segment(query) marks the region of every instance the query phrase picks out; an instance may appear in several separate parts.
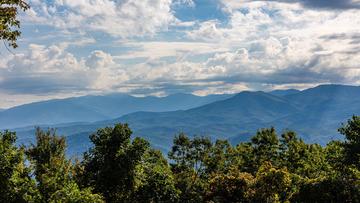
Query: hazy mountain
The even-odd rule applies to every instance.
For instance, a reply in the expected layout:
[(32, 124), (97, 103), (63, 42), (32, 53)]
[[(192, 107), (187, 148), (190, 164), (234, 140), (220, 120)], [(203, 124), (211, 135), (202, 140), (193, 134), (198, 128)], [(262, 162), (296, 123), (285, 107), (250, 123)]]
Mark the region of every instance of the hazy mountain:
[[(294, 103), (300, 107), (307, 107), (316, 105), (320, 105), (319, 108), (324, 104), (330, 104), (328, 103), (334, 104), (338, 103), (339, 104), (345, 104), (349, 102), (356, 101), (360, 99), (360, 87), (356, 86), (332, 85), (321, 85), (314, 88), (307, 89), (296, 94), (285, 95), (285, 99), (286, 98)], [(325, 108), (320, 108), (323, 109)]]
[[(90, 145), (87, 137), (98, 128), (112, 125), (119, 122), (127, 122), (134, 131), (134, 135), (144, 137), (150, 141), (156, 147), (166, 152), (171, 145), (173, 137), (176, 133), (183, 132), (193, 135), (202, 135), (209, 136), (213, 138), (227, 139), (234, 143), (247, 140), (252, 135), (260, 128), (275, 126), (280, 132), (286, 129), (296, 130), (306, 142), (315, 142), (324, 144), (333, 139), (339, 139), (343, 138), (337, 133), (337, 128), (354, 114), (360, 115), (360, 87), (332, 85), (324, 85), (291, 94), (286, 94), (283, 96), (277, 96), (271, 93), (257, 92), (242, 92), (230, 98), (187, 110), (183, 110), (157, 113), (153, 112), (138, 112), (129, 114), (116, 119), (92, 123), (76, 123), (60, 126), (56, 126), (59, 130), (59, 134), (69, 135), (68, 140), (70, 147), (70, 154), (81, 152)], [(20, 136), (23, 142), (27, 142), (32, 136), (32, 132), (27, 129), (19, 130)]]
[(295, 94), (300, 92), (300, 90), (294, 89), (289, 89), (285, 90), (276, 90), (269, 92), (271, 94), (277, 96), (283, 96)]
[(98, 96), (87, 96), (72, 98), (45, 101), (22, 105), (12, 108), (0, 112), (0, 129), (9, 128), (13, 128), (25, 126), (40, 125), (45, 124), (49, 125), (61, 123), (80, 122), (91, 122), (115, 118), (130, 113), (140, 111), (147, 111), (151, 112), (168, 111), (187, 109), (203, 105), (219, 100), (225, 99), (230, 97), (230, 95), (211, 95), (203, 97), (187, 94), (177, 94), (164, 97), (137, 97), (121, 94), (110, 94), (112, 95)]

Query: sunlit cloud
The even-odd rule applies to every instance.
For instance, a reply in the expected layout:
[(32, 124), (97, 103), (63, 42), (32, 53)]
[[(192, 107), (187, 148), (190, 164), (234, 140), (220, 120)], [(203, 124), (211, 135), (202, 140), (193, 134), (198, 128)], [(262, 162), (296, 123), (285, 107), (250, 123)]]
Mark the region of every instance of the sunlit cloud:
[[(4, 95), (27, 95), (26, 98), (39, 98), (49, 95), (53, 96), (113, 92), (124, 92), (135, 95), (163, 95), (179, 92), (195, 93), (201, 95), (209, 94), (230, 93), (245, 90), (266, 90), (278, 88), (301, 88), (327, 83), (360, 84), (360, 36), (359, 1), (313, 1), (307, 0), (291, 1), (284, 0), (268, 1), (228, 0), (212, 0), (207, 3), (187, 0), (144, 0), (93, 0), (76, 1), (64, 0), (48, 1), (30, 0), (31, 9), (24, 17), (23, 37), (20, 41), (20, 46), (15, 55), (5, 53), (0, 60), (0, 92)], [(210, 13), (206, 8), (212, 9)]]

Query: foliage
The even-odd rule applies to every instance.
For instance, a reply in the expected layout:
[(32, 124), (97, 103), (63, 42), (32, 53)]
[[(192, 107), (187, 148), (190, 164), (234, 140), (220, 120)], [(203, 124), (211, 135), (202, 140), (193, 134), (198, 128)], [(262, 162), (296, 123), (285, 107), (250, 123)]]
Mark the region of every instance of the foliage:
[(136, 174), (137, 178), (137, 186), (132, 199), (134, 203), (135, 202), (178, 202), (179, 196), (179, 190), (176, 189), (175, 185), (175, 181), (169, 166), (166, 160), (162, 155), (160, 151), (154, 150), (149, 150), (144, 156), (143, 161), (137, 166), (137, 170)]
[(81, 191), (73, 179), (74, 174), (73, 171), (74, 166), (70, 160), (66, 159), (65, 154), (66, 145), (64, 137), (57, 136), (54, 130), (43, 131), (37, 127), (36, 132), (36, 144), (32, 144), (26, 151), (30, 162), (34, 172), (35, 178), (40, 195), (37, 201), (44, 202), (101, 202), (102, 198), (100, 195), (92, 194), (90, 188), (85, 188)]
[(346, 137), (346, 141), (343, 143), (344, 147), (345, 157), (345, 164), (350, 165), (352, 164), (359, 169), (360, 169), (360, 117), (355, 116), (354, 115), (352, 119), (348, 121), (348, 123), (343, 125), (338, 131)]
[(274, 128), (262, 129), (248, 142), (244, 142), (234, 146), (223, 140), (212, 141), (205, 137), (189, 137), (182, 133), (175, 137), (172, 149), (169, 153), (169, 163), (160, 151), (152, 149), (147, 141), (139, 138), (131, 138), (132, 132), (127, 124), (118, 124), (113, 127), (102, 128), (89, 137), (94, 145), (84, 156), (80, 162), (67, 159), (65, 155), (66, 145), (65, 138), (57, 136), (54, 130), (43, 131), (37, 128), (36, 135), (36, 143), (26, 147), (15, 146), (16, 138), (15, 133), (7, 131), (0, 133), (0, 194), (1, 202), (73, 202), (77, 203), (96, 202), (207, 202), (211, 203), (234, 202), (244, 203), (265, 202), (360, 202), (360, 179), (359, 158), (360, 118), (355, 116), (338, 130), (345, 136), (345, 141), (333, 141), (324, 147), (317, 144), (307, 144), (293, 132), (288, 131), (278, 136)]
[(253, 199), (253, 201), (258, 202), (288, 202), (291, 196), (291, 188), (292, 184), (291, 175), (286, 169), (277, 169), (272, 166), (270, 162), (265, 162), (259, 169), (256, 175), (255, 192)]
[(175, 162), (170, 164), (176, 180), (176, 187), (181, 191), (181, 195), (180, 202), (186, 202), (203, 201), (203, 198), (205, 190), (204, 190), (206, 183), (204, 178), (207, 174), (205, 173), (207, 169), (205, 162), (207, 154), (209, 153), (212, 146), (210, 139), (206, 138), (195, 137), (193, 140), (189, 139), (185, 134), (181, 134), (175, 137), (174, 141), (174, 145), (169, 153), (169, 158)]
[(241, 172), (238, 170), (234, 169), (224, 173), (220, 173), (214, 174), (211, 178), (209, 183), (209, 187), (207, 191), (206, 199), (209, 201), (220, 202), (249, 202), (254, 194), (255, 192), (252, 187), (256, 179), (249, 173), (245, 172)]
[(0, 0), (0, 40), (4, 40), (4, 42), (8, 43), (8, 45), (14, 48), (18, 46), (16, 42), (21, 33), (19, 30), (20, 26), (20, 21), (17, 19), (19, 10), (21, 10), (25, 11), (25, 10), (29, 9), (29, 5), (23, 0)]
[(102, 196), (97, 194), (93, 194), (90, 188), (88, 188), (81, 190), (78, 185), (74, 182), (71, 182), (67, 184), (61, 189), (52, 194), (49, 200), (49, 202), (54, 203), (68, 202), (75, 203), (86, 203), (90, 202), (95, 203), (102, 203), (104, 202)]
[(30, 172), (29, 168), (25, 165), (25, 161), (24, 152), (23, 148), (18, 148), (15, 146), (16, 136), (14, 132), (4, 131), (6, 132), (0, 133), (0, 200), (3, 202), (33, 202), (34, 198), (38, 195), (38, 192), (35, 185), (35, 181), (32, 180), (30, 176)]
[(97, 131), (97, 133), (93, 134), (90, 138), (94, 145), (84, 157), (83, 163), (84, 167), (83, 180), (82, 182), (83, 186), (91, 186), (98, 192), (104, 195), (106, 201), (111, 202), (130, 202), (130, 199), (135, 189), (136, 171), (136, 167), (141, 161), (149, 147), (149, 143), (141, 138), (135, 138), (132, 142), (130, 138), (132, 132), (127, 125), (117, 124), (114, 128), (108, 127)]

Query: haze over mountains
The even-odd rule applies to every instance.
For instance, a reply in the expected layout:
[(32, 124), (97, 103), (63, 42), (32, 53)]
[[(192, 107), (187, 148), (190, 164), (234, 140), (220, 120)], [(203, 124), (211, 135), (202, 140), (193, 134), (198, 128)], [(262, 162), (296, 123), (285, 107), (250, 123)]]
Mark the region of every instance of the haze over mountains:
[(129, 113), (140, 111), (145, 111), (156, 112), (163, 111), (184, 110), (206, 104), (219, 100), (228, 98), (232, 95), (210, 95), (202, 97), (189, 94), (176, 94), (165, 97), (155, 97), (151, 96), (147, 97), (135, 97), (124, 94), (109, 94), (111, 95), (99, 96), (87, 96), (45, 101), (27, 104), (0, 111), (0, 129), (7, 128), (14, 128), (37, 125), (50, 125), (62, 123), (83, 122), (92, 122), (96, 121), (116, 118)]
[[(227, 139), (234, 143), (247, 140), (251, 136), (260, 128), (273, 126), (281, 131), (288, 129), (295, 130), (307, 142), (316, 142), (324, 145), (331, 140), (343, 138), (336, 132), (339, 126), (353, 115), (360, 115), (360, 87), (336, 85), (324, 85), (302, 91), (293, 90), (277, 91), (267, 93), (263, 92), (250, 92), (246, 91), (232, 96), (226, 95), (222, 96), (199, 97), (188, 95), (176, 95), (176, 99), (164, 98), (151, 98), (156, 103), (141, 103), (143, 109), (147, 108), (153, 111), (161, 110), (162, 105), (167, 109), (183, 108), (195, 106), (195, 102), (191, 103), (190, 100), (196, 101), (197, 107), (181, 110), (162, 112), (147, 112), (143, 111), (127, 114), (115, 119), (108, 119), (103, 121), (64, 124), (49, 126), (57, 128), (59, 133), (67, 136), (70, 154), (82, 153), (89, 145), (88, 136), (98, 128), (112, 125), (119, 122), (128, 123), (133, 130), (135, 135), (147, 138), (157, 148), (167, 151), (175, 134), (181, 132), (191, 135), (209, 136), (213, 138)], [(28, 143), (33, 137), (34, 128), (26, 128), (16, 129), (21, 143)], [(129, 103), (125, 105), (119, 103), (111, 107), (122, 109), (130, 108)], [(189, 100), (183, 99), (183, 97), (190, 98)], [(80, 101), (75, 104), (80, 105)], [(134, 102), (133, 106), (138, 105)]]

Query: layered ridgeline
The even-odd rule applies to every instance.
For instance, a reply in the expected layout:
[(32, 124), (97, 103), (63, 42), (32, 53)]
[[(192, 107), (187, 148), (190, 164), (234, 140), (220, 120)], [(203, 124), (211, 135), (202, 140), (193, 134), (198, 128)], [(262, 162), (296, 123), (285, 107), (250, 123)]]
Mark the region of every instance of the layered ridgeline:
[(124, 94), (109, 94), (111, 95), (97, 96), (86, 96), (63, 99), (52, 100), (33, 103), (19, 106), (5, 110), (0, 110), (0, 129), (16, 128), (21, 127), (37, 125), (49, 125), (62, 123), (79, 122), (91, 122), (116, 118), (123, 115), (139, 111), (148, 111), (153, 112), (166, 111), (183, 110), (199, 106), (223, 99), (229, 98), (232, 95), (211, 95), (202, 97), (189, 94), (176, 94), (165, 97), (155, 97), (151, 96), (145, 97), (135, 97)]
[[(307, 142), (325, 144), (331, 140), (343, 138), (337, 132), (337, 128), (349, 117), (360, 114), (360, 87), (333, 85), (324, 85), (302, 91), (293, 90), (269, 92), (242, 92), (229, 98), (186, 110), (182, 110), (166, 112), (136, 112), (114, 119), (91, 123), (69, 124), (50, 126), (57, 128), (59, 133), (68, 136), (69, 154), (80, 153), (90, 146), (88, 136), (98, 128), (112, 125), (119, 122), (128, 123), (133, 130), (135, 135), (148, 139), (153, 146), (164, 151), (168, 151), (174, 135), (181, 132), (193, 135), (208, 136), (215, 139), (227, 139), (234, 144), (243, 141), (247, 141), (260, 128), (273, 126), (280, 131), (287, 129), (295, 130)], [(34, 132), (33, 128), (16, 129), (19, 136), (19, 141), (26, 143), (33, 137)]]

